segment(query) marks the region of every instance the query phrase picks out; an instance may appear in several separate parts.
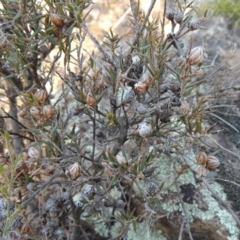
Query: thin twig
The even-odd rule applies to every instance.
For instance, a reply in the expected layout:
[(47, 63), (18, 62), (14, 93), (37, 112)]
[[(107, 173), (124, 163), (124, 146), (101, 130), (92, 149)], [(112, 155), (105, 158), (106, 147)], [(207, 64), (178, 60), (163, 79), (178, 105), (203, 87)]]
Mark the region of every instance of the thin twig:
[(24, 139), (26, 139), (30, 141), (34, 141), (34, 139), (28, 137), (14, 132), (10, 131), (7, 132), (11, 135), (14, 135), (20, 137)]
[(239, 155), (225, 148), (221, 145), (212, 137), (209, 138), (211, 138), (211, 142), (212, 141), (218, 146), (225, 151), (236, 157), (240, 160), (240, 159)]
[(149, 8), (145, 18), (141, 27), (140, 30), (137, 31), (135, 38), (134, 38), (132, 43), (131, 46), (132, 46), (128, 52), (126, 56), (130, 55), (133, 51), (134, 50), (134, 46), (136, 45), (139, 40), (140, 36), (141, 38), (142, 33), (146, 26), (147, 21), (149, 20), (149, 17), (151, 13), (156, 2), (156, 0), (152, 0), (151, 4)]
[(103, 54), (104, 60), (111, 64), (113, 67), (114, 65), (114, 64), (110, 58), (110, 57), (107, 53), (101, 46), (101, 45), (98, 41), (93, 35), (90, 31), (85, 23), (83, 21), (82, 26), (83, 28), (89, 36), (94, 43), (95, 45), (102, 54)]
[(224, 119), (213, 113), (209, 113), (209, 114), (218, 119), (227, 125), (231, 128), (238, 133), (239, 133), (239, 130), (233, 126), (233, 125), (226, 121)]
[(46, 182), (41, 185), (39, 189), (32, 194), (31, 194), (29, 198), (23, 202), (23, 207), (26, 207), (39, 192), (43, 190), (46, 186), (52, 182), (55, 178), (60, 176), (60, 174), (58, 173), (56, 174), (55, 174)]
[(21, 126), (25, 129), (29, 129), (20, 122), (9, 114), (2, 108), (1, 108), (3, 112), (7, 115), (7, 117), (1, 116), (1, 118), (9, 118), (15, 121)]

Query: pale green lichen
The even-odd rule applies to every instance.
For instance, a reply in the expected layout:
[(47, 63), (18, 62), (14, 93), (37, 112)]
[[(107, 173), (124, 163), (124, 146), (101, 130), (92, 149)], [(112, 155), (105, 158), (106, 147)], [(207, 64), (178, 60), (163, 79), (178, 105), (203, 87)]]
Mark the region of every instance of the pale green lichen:
[(150, 240), (167, 240), (167, 239), (163, 234), (161, 230), (158, 230), (154, 231), (145, 223), (139, 223), (136, 232), (134, 230), (131, 224), (128, 232), (128, 236), (127, 239), (130, 240), (137, 240), (141, 239)]
[[(210, 191), (206, 187), (199, 185), (196, 186), (195, 178), (192, 172), (188, 171), (188, 172), (181, 175), (177, 181), (179, 185), (189, 183), (193, 184), (197, 188), (199, 188), (202, 195), (202, 200), (207, 203), (208, 207), (208, 211), (202, 211), (196, 203), (191, 204), (185, 203), (186, 208), (189, 216), (189, 221), (192, 222), (194, 218), (198, 218), (204, 221), (213, 219), (218, 216), (221, 224), (225, 226), (231, 236), (228, 237), (228, 240), (237, 240), (238, 238), (239, 230), (235, 221), (230, 213), (221, 207), (220, 207), (218, 203), (211, 195)], [(163, 203), (162, 208), (166, 211), (170, 212), (175, 211), (181, 211), (181, 206), (180, 202), (178, 198), (171, 200)], [(211, 186), (214, 190), (219, 196), (222, 200), (226, 200), (226, 196), (221, 185), (217, 183), (211, 183)], [(165, 161), (160, 159), (161, 165), (161, 169), (170, 170), (169, 161)], [(194, 162), (194, 157), (191, 152), (186, 155), (192, 159), (191, 166), (196, 169), (197, 165)], [(174, 185), (170, 189), (171, 192), (176, 190), (174, 190)], [(162, 191), (166, 194), (166, 191)]]
[[(134, 229), (132, 224), (130, 224), (128, 228), (126, 228), (124, 233), (123, 235), (129, 240), (137, 240), (141, 239), (150, 240), (167, 240), (167, 239), (163, 234), (161, 230), (152, 230), (148, 224), (147, 222), (137, 223), (137, 227), (136, 232)], [(99, 222), (95, 225), (95, 229), (101, 236), (108, 237), (108, 230), (106, 226), (103, 222)], [(111, 234), (112, 238), (117, 237), (122, 227), (120, 223), (116, 222), (111, 228)]]

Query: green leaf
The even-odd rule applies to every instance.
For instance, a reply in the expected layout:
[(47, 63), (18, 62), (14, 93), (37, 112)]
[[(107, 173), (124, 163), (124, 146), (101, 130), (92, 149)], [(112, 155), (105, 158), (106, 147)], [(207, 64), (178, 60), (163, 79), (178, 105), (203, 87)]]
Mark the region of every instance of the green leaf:
[(28, 20), (27, 19), (27, 23), (35, 22), (36, 21), (44, 17), (44, 15), (40, 15), (38, 16), (37, 16)]
[(33, 178), (28, 174), (24, 174), (24, 177), (28, 184), (29, 183), (34, 182)]
[(113, 162), (111, 163), (115, 166), (113, 167), (118, 167), (119, 165), (115, 158), (110, 152), (109, 150), (108, 153), (108, 160), (109, 158), (110, 162)]
[(82, 23), (82, 13), (80, 11), (77, 15), (77, 21), (80, 23)]
[(70, 136), (74, 136), (75, 135), (75, 131), (76, 125), (75, 122), (70, 133)]
[(65, 35), (69, 35), (72, 31), (75, 26), (75, 22), (73, 23), (72, 23), (70, 27), (64, 32)]
[(54, 45), (59, 45), (59, 43), (54, 37), (50, 35), (49, 37), (49, 41)]
[(55, 126), (51, 128), (51, 134), (55, 134), (58, 128), (58, 122), (57, 120)]
[(117, 173), (116, 176), (115, 174), (113, 178), (112, 178), (110, 183), (111, 185), (115, 185), (119, 178), (119, 176)]
[(5, 171), (3, 166), (1, 164), (0, 167), (0, 174), (2, 175), (4, 172)]
[(82, 102), (82, 103), (86, 104), (86, 96), (82, 90), (78, 89), (78, 92), (80, 96), (80, 98)]

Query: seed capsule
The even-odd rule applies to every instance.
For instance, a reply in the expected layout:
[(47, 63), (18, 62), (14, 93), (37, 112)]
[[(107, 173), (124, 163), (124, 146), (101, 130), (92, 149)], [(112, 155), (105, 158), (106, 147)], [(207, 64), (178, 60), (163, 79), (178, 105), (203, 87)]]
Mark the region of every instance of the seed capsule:
[(205, 52), (205, 47), (203, 46), (197, 46), (199, 47), (192, 48), (188, 54), (187, 59), (187, 63), (190, 65), (197, 65), (202, 63), (203, 61), (207, 56), (207, 54)]
[(23, 117), (27, 115), (27, 111), (24, 107), (24, 109), (20, 109), (18, 112), (19, 117)]
[(55, 112), (55, 109), (50, 105), (46, 105), (43, 107), (42, 114), (45, 119), (50, 119), (54, 116)]
[(174, 18), (174, 11), (171, 7), (167, 7), (166, 10), (165, 16), (168, 20), (172, 21)]
[(72, 179), (75, 179), (80, 176), (81, 172), (82, 172), (82, 168), (80, 164), (76, 162), (74, 164), (70, 165), (67, 171), (66, 170), (66, 174)]
[(208, 156), (208, 161), (207, 159), (206, 167), (211, 170), (215, 170), (220, 164), (220, 161), (214, 156)]
[(199, 152), (196, 157), (197, 163), (201, 165), (205, 165), (207, 163), (208, 159), (208, 157), (206, 153), (204, 152)]
[(189, 29), (189, 30), (193, 31), (198, 29), (199, 28), (199, 24), (203, 22), (205, 19), (204, 17), (201, 18), (189, 21), (187, 25), (187, 26)]
[(42, 45), (38, 48), (38, 51), (43, 54), (47, 54), (49, 52), (49, 48), (44, 44)]
[(201, 165), (198, 169), (197, 171), (200, 177), (206, 177), (209, 171), (205, 166)]
[(41, 108), (40, 107), (32, 106), (29, 110), (31, 115), (34, 117), (38, 118), (42, 116)]
[(29, 147), (28, 150), (28, 156), (33, 159), (38, 159), (40, 157), (40, 153), (38, 149), (34, 147)]
[(48, 95), (47, 91), (42, 89), (38, 89), (34, 95), (39, 102), (43, 102), (47, 99)]
[(174, 20), (178, 23), (180, 24), (182, 21), (184, 17), (184, 13), (182, 12), (177, 12), (175, 13), (174, 14)]
[(123, 200), (119, 199), (116, 201), (116, 207), (120, 209), (125, 207), (126, 204)]

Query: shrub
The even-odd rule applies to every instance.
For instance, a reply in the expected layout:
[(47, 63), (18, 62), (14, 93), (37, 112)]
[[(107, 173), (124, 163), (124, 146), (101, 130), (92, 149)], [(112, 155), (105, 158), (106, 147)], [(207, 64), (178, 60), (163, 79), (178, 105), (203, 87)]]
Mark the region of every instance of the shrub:
[[(35, 1), (21, 2), (2, 2), (1, 54), (0, 67), (2, 82), (2, 92), (8, 103), (9, 111), (2, 110), (7, 130), (2, 133), (1, 182), (0, 216), (2, 239), (120, 239), (127, 235), (131, 228), (137, 231), (142, 221), (147, 222), (148, 228), (156, 226), (155, 222), (171, 213), (176, 213), (175, 204), (181, 205), (179, 212), (184, 212), (185, 217), (180, 224), (185, 224), (186, 218), (193, 219), (186, 211), (186, 203), (193, 204), (197, 187), (186, 181), (199, 175), (210, 191), (214, 193), (204, 179), (210, 170), (215, 170), (221, 162), (215, 157), (202, 152), (198, 153), (195, 161), (191, 147), (207, 137), (212, 128), (204, 122), (204, 117), (208, 110), (208, 98), (198, 95), (198, 88), (202, 82), (195, 79), (203, 74), (202, 66), (207, 56), (205, 45), (195, 46), (190, 40), (190, 46), (184, 48), (187, 43), (184, 36), (200, 28), (206, 16), (196, 17), (192, 3), (166, 1), (163, 15), (158, 19), (149, 20), (156, 1), (151, 1), (148, 11), (144, 12), (139, 1), (130, 0), (129, 14), (130, 28), (133, 35), (129, 41), (125, 35), (117, 35), (111, 28), (106, 34), (103, 42), (94, 37), (88, 26), (88, 19), (93, 2), (87, 0), (60, 2), (47, 0), (43, 3)], [(88, 35), (97, 49), (92, 53), (83, 46)], [(184, 233), (183, 229), (178, 233), (181, 238), (187, 233), (191, 237), (190, 226)], [(164, 30), (167, 23), (171, 25), (171, 33), (167, 35)], [(61, 88), (57, 88), (56, 81), (62, 81)]]

